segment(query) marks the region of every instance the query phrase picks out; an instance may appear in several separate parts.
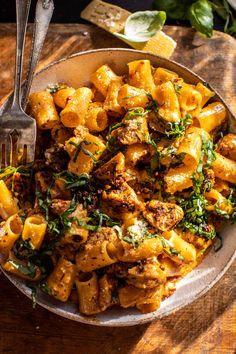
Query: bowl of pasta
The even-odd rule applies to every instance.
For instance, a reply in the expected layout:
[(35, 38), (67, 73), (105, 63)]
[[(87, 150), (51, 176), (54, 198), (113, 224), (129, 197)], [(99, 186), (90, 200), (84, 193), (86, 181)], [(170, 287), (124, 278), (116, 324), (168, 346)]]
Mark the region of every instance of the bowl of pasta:
[[(75, 321), (102, 326), (124, 326), (144, 323), (170, 314), (195, 300), (215, 284), (229, 267), (235, 256), (236, 189), (236, 141), (234, 117), (221, 97), (201, 78), (181, 65), (158, 56), (130, 49), (102, 49), (77, 54), (50, 65), (35, 76), (26, 112), (36, 119), (38, 129), (35, 161), (28, 165), (22, 164), (20, 153), (17, 167), (6, 166), (0, 170), (0, 242), (1, 268), (10, 281), (28, 297), (34, 296), (36, 302), (51, 311)], [(7, 99), (0, 111), (6, 108), (11, 98)]]

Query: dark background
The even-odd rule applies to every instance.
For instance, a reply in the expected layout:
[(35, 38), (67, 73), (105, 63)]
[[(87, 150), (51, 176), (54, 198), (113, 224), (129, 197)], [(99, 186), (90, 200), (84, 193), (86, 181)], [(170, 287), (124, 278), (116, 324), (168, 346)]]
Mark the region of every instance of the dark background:
[[(52, 22), (61, 23), (86, 23), (86, 21), (80, 19), (80, 12), (89, 4), (90, 0), (54, 0), (55, 8), (52, 20)], [(153, 0), (106, 0), (109, 2), (116, 5), (123, 7), (132, 12), (140, 10), (145, 10), (152, 9)], [(15, 0), (0, 0), (0, 22), (15, 22)], [(217, 16), (215, 16), (215, 29), (222, 30), (223, 32), (224, 21)], [(29, 19), (30, 23), (34, 21), (34, 11), (37, 0), (32, 0), (30, 15)], [(175, 24), (189, 25), (188, 22), (182, 21), (173, 21), (167, 20), (167, 24)]]

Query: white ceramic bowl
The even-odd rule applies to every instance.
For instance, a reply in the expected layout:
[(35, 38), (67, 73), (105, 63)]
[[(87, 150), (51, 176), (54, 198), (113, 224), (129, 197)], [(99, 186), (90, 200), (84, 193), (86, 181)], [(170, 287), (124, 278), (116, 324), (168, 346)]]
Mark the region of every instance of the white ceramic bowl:
[[(179, 282), (176, 290), (173, 295), (163, 301), (160, 308), (154, 312), (146, 314), (142, 314), (134, 309), (129, 309), (113, 308), (105, 312), (98, 315), (89, 317), (79, 314), (77, 307), (71, 303), (62, 303), (39, 291), (37, 294), (37, 303), (50, 311), (67, 318), (83, 323), (104, 326), (126, 326), (140, 324), (169, 315), (175, 311), (191, 303), (205, 293), (219, 280), (229, 267), (235, 258), (235, 248), (236, 226), (228, 225), (224, 227), (221, 235), (224, 240), (224, 246), (216, 253), (212, 249), (200, 265)], [(123, 74), (127, 72), (127, 62), (139, 59), (149, 59), (155, 67), (161, 66), (176, 72), (188, 82), (194, 84), (204, 80), (192, 72), (181, 65), (169, 60), (150, 54), (129, 49), (101, 49), (75, 54), (68, 58), (59, 61), (50, 65), (35, 76), (32, 87), (32, 91), (41, 90), (45, 89), (48, 84), (52, 84), (60, 82), (64, 82), (71, 86), (76, 87), (89, 84), (90, 76), (97, 68), (103, 64), (108, 63), (116, 73)], [(25, 282), (7, 273), (5, 273), (9, 280), (22, 292), (29, 297), (31, 297), (31, 290)], [(0, 110), (0, 114), (8, 105), (11, 98), (8, 99)], [(221, 101), (225, 104), (222, 98), (216, 92), (216, 99)], [(234, 118), (232, 114), (229, 109), (229, 115), (232, 122)]]

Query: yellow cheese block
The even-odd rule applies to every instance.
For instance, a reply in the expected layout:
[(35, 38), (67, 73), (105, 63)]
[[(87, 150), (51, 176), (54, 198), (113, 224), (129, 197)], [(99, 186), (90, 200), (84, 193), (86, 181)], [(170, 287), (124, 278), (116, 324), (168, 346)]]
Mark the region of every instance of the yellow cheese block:
[[(109, 32), (115, 34), (115, 32), (121, 32), (124, 28), (126, 20), (131, 13), (128, 11), (119, 7), (105, 2), (100, 0), (93, 0), (81, 13), (81, 18), (87, 20)], [(139, 43), (135, 42), (131, 42), (126, 40), (119, 37), (121, 39), (125, 42), (131, 46), (136, 49), (145, 51), (168, 58), (172, 55), (176, 46), (176, 42), (172, 38), (168, 36), (162, 31), (158, 31), (155, 35), (146, 42)]]
[(172, 55), (175, 49), (177, 44), (172, 38), (161, 31), (158, 31), (155, 35), (146, 42), (142, 43), (132, 43), (133, 48), (145, 51), (168, 58)]

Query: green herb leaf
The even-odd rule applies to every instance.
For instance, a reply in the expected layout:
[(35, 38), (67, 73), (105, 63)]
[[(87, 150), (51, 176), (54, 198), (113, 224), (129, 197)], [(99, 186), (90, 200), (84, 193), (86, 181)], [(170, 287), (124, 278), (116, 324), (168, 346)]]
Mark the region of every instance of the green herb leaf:
[(186, 14), (188, 7), (195, 1), (193, 0), (154, 0), (154, 8), (158, 10), (162, 10), (166, 12), (167, 17), (171, 19), (181, 20), (186, 18)]
[(212, 7), (209, 1), (207, 0), (198, 0), (191, 5), (188, 11), (188, 18), (192, 26), (193, 27), (199, 32), (207, 36), (207, 37), (211, 37), (213, 33), (213, 12)]
[(174, 138), (178, 138), (183, 136), (185, 132), (187, 127), (192, 124), (192, 118), (190, 114), (186, 114), (184, 118), (177, 122), (175, 122), (169, 123), (169, 129), (166, 130), (165, 133), (168, 136), (166, 137)]
[(77, 175), (71, 172), (66, 170), (54, 175), (55, 178), (62, 178), (65, 183), (65, 188), (68, 189), (73, 189), (78, 188), (87, 184), (90, 178), (90, 175), (86, 174)]
[(31, 277), (29, 278), (34, 278), (36, 274), (36, 271), (37, 267), (32, 263), (28, 262), (27, 265), (24, 265), (20, 263), (15, 260), (8, 260), (9, 263), (20, 272), (25, 275)]
[(182, 85), (178, 84), (174, 84), (175, 91), (177, 94), (181, 94), (181, 92), (180, 92), (182, 88)]
[(128, 17), (126, 21), (124, 30), (124, 34), (115, 32), (114, 35), (123, 40), (130, 42), (145, 42), (155, 35), (157, 31), (161, 30), (165, 22), (166, 16), (165, 12), (161, 11), (139, 11), (132, 14)]

